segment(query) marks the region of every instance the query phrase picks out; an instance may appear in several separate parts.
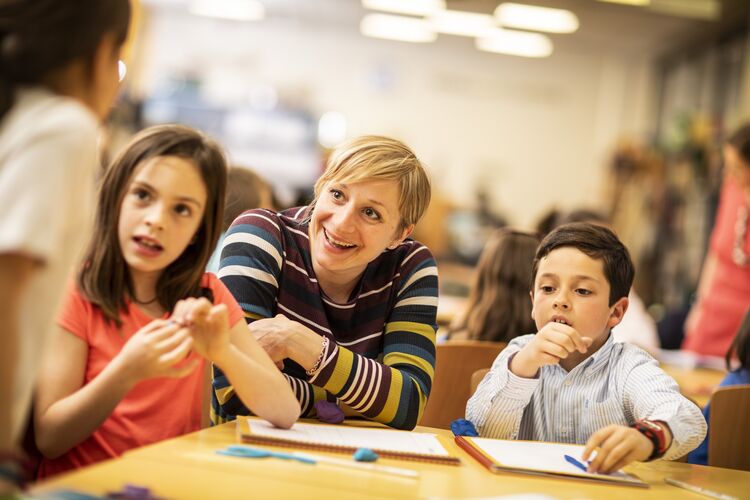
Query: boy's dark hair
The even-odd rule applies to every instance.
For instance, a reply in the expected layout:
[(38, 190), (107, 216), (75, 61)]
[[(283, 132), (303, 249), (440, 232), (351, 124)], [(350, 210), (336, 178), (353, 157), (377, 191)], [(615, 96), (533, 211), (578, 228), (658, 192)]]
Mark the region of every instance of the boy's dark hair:
[(725, 356), (727, 369), (731, 371), (731, 359), (733, 354), (735, 354), (740, 364), (740, 369), (750, 370), (750, 307), (746, 312), (744, 318), (738, 331)]
[(122, 150), (105, 172), (99, 190), (94, 231), (84, 257), (78, 276), (79, 288), (88, 300), (99, 307), (106, 318), (120, 327), (119, 313), (126, 309), (126, 298), (134, 296), (133, 283), (121, 250), (118, 235), (118, 227), (122, 202), (136, 169), (146, 161), (159, 156), (176, 156), (194, 163), (206, 187), (207, 199), (201, 223), (192, 241), (179, 257), (162, 272), (156, 286), (157, 301), (165, 309), (171, 312), (178, 300), (188, 297), (206, 296), (201, 283), (208, 260), (215, 248), (222, 229), (227, 172), (226, 162), (221, 148), (198, 131), (182, 125), (161, 125), (143, 130)]
[(536, 277), (540, 260), (548, 255), (553, 250), (564, 247), (572, 247), (577, 249), (594, 259), (601, 260), (603, 264), (604, 274), (610, 285), (609, 306), (613, 305), (616, 301), (623, 297), (627, 297), (633, 282), (635, 270), (627, 248), (610, 229), (599, 225), (585, 222), (577, 222), (562, 225), (551, 231), (543, 240), (537, 249), (532, 268), (532, 288)]
[(52, 71), (61, 68), (80, 57), (90, 63), (105, 34), (111, 34), (117, 47), (121, 46), (126, 38), (130, 21), (130, 2), (125, 0), (4, 0), (0, 2), (0, 118), (12, 107), (15, 86), (38, 84)]

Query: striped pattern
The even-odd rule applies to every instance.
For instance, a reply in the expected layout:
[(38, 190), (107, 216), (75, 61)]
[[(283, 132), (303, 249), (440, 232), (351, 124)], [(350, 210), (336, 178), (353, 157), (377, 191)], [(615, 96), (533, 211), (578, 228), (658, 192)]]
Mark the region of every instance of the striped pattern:
[[(369, 418), (399, 429), (411, 429), (418, 423), (430, 391), (434, 373), (436, 320), (438, 283), (436, 263), (428, 248), (409, 239), (395, 249), (385, 251), (366, 268), (359, 286), (347, 304), (337, 304), (323, 295), (312, 267), (304, 208), (294, 208), (278, 214), (262, 209), (245, 212), (231, 226), (224, 241), (219, 276), (243, 308), (248, 322), (280, 313), (331, 339), (320, 368), (313, 377), (308, 377), (300, 366), (286, 359), (284, 371), (302, 407), (302, 416), (314, 416), (314, 402), (323, 399), (342, 402)], [(216, 423), (248, 412), (221, 371), (214, 366), (213, 418)]]
[(665, 421), (673, 433), (673, 442), (664, 459), (673, 459), (684, 455), (699, 445), (706, 433), (706, 423), (698, 407), (681, 395), (675, 381), (660, 369), (656, 360), (643, 350), (633, 345), (614, 342), (611, 335), (605, 344), (589, 358), (569, 372), (557, 365), (543, 366), (537, 379), (527, 379), (516, 376), (508, 369), (509, 359), (534, 338), (532, 334), (515, 338), (495, 361), (491, 369), (467, 404), (466, 417), (474, 423), (483, 437), (584, 444), (594, 432), (610, 424), (629, 425), (640, 419)]

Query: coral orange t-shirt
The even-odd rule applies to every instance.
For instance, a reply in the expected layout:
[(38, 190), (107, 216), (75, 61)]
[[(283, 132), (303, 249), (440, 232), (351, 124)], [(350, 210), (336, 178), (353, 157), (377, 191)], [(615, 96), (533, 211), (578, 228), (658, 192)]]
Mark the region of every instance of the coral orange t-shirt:
[[(194, 359), (200, 360), (196, 369), (183, 378), (160, 378), (145, 380), (134, 386), (116, 407), (114, 411), (90, 437), (56, 459), (43, 459), (39, 471), (39, 477), (46, 477), (118, 456), (131, 449), (200, 429), (203, 404), (210, 404), (205, 393), (204, 378), (205, 360), (193, 352), (181, 363), (187, 363)], [(133, 334), (153, 320), (135, 304), (128, 302), (126, 314), (121, 315), (122, 327), (106, 322), (101, 310), (82, 296), (75, 283), (70, 283), (63, 300), (58, 318), (58, 325), (88, 343), (89, 351), (83, 385), (94, 379), (114, 358)], [(213, 274), (205, 273), (201, 284), (212, 291), (215, 305), (222, 303), (227, 306), (230, 326), (244, 318), (243, 312), (229, 291)]]

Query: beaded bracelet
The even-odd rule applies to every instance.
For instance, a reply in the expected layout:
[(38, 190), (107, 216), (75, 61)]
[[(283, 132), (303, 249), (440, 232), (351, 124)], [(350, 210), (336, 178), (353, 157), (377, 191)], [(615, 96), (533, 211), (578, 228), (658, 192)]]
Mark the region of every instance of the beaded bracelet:
[(312, 376), (318, 371), (326, 353), (329, 343), (328, 337), (323, 337), (323, 341), (322, 341), (320, 354), (314, 364), (310, 369), (305, 372), (307, 376)]

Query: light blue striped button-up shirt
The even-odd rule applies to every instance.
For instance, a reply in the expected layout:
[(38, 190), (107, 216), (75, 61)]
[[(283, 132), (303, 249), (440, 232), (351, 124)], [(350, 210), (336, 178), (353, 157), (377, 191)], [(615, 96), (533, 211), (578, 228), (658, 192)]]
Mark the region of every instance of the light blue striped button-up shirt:
[(657, 361), (642, 349), (629, 344), (614, 342), (611, 335), (599, 350), (569, 372), (558, 365), (548, 365), (541, 368), (537, 378), (527, 379), (513, 374), (508, 367), (510, 358), (533, 339), (533, 334), (515, 338), (500, 354), (467, 405), (466, 418), (473, 422), (482, 437), (584, 444), (594, 432), (610, 424), (629, 425), (641, 419), (665, 421), (673, 434), (673, 443), (663, 458), (674, 459), (686, 454), (702, 443), (707, 427), (699, 407), (680, 394), (677, 383), (659, 368)]

